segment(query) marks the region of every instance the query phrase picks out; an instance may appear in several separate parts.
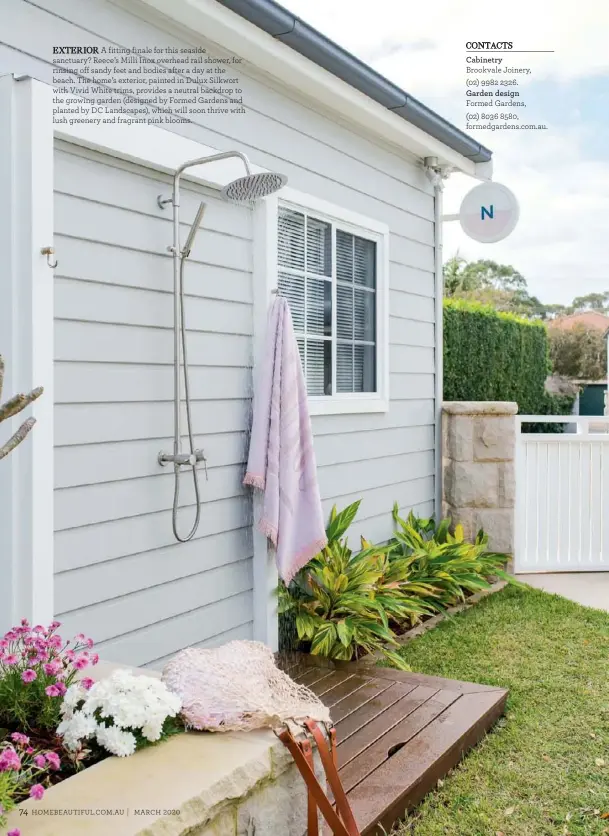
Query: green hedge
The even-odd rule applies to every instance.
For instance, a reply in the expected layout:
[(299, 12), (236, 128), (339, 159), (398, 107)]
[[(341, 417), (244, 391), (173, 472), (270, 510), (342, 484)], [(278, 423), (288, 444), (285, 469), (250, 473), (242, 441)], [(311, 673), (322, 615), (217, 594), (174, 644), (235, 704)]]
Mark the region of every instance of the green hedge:
[(513, 401), (518, 403), (520, 414), (570, 414), (573, 399), (553, 396), (545, 392), (545, 381), (551, 370), (547, 332), (544, 323), (529, 320), (476, 303), (454, 300), (444, 300), (444, 400), (499, 401)]

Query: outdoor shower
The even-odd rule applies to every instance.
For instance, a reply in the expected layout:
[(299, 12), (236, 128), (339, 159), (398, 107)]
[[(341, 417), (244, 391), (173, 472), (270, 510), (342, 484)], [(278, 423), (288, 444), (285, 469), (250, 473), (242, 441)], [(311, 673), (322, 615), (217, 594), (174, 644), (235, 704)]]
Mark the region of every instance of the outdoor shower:
[[(249, 161), (245, 155), (236, 151), (229, 151), (185, 162), (174, 172), (172, 197), (166, 198), (159, 194), (157, 200), (159, 207), (163, 209), (170, 203), (173, 208), (173, 245), (167, 248), (172, 254), (173, 265), (174, 321), (174, 434), (173, 453), (159, 452), (158, 463), (163, 466), (172, 461), (174, 466), (174, 494), (172, 516), (173, 533), (178, 541), (187, 542), (193, 537), (199, 525), (200, 513), (200, 497), (197, 464), (202, 461), (207, 464), (203, 450), (194, 448), (194, 436), (192, 427), (190, 393), (184, 306), (184, 293), (183, 282), (184, 264), (192, 249), (196, 233), (202, 222), (206, 204), (201, 202), (183, 248), (180, 245), (179, 213), (180, 195), (180, 178), (183, 172), (190, 167), (234, 157), (241, 159), (247, 174), (229, 183), (221, 191), (222, 197), (230, 202), (243, 203), (251, 202), (276, 192), (288, 181), (286, 176), (270, 172), (252, 174)], [(181, 467), (190, 467), (192, 471), (196, 505), (196, 513), (193, 526), (185, 537), (180, 536), (177, 524)], [(186, 419), (189, 443), (189, 452), (182, 452), (181, 429), (181, 389), (180, 370), (181, 366), (183, 370)]]

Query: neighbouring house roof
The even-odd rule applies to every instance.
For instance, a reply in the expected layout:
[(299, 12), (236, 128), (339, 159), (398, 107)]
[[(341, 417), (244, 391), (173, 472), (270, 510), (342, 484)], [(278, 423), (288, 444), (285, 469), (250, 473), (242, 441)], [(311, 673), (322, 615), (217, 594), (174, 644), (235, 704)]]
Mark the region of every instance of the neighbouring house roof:
[(548, 323), (548, 327), (564, 330), (570, 330), (579, 325), (589, 328), (601, 330), (605, 335), (609, 330), (609, 316), (597, 311), (585, 311), (557, 318)]
[(217, 0), (220, 4), (234, 12), (369, 97), (400, 117), (424, 131), (453, 150), (475, 163), (491, 161), (492, 152), (373, 69), (273, 0)]

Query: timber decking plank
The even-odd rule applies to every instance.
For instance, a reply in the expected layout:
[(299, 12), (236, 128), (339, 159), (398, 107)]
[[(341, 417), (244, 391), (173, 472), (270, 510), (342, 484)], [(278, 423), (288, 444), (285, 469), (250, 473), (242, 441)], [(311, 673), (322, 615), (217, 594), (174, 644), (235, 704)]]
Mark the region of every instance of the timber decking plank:
[[(347, 682), (354, 677), (346, 671), (335, 671), (326, 676), (309, 686), (311, 691), (321, 698), (326, 696), (324, 695), (337, 686)], [(322, 701), (327, 705), (325, 699)]]
[(377, 693), (379, 687), (375, 688), (376, 681), (371, 679), (357, 676), (353, 676), (345, 680), (323, 694), (323, 701), (326, 706), (332, 709), (331, 713), (333, 723), (339, 722), (335, 717), (335, 709), (338, 703), (344, 702), (345, 698), (351, 696), (355, 697), (360, 691), (364, 690), (364, 695), (360, 695), (361, 699), (365, 699), (365, 694), (371, 692)]
[(370, 752), (372, 745), (389, 732), (438, 693), (434, 689), (417, 686), (396, 702), (383, 710), (374, 718), (362, 725), (349, 736), (344, 735), (343, 730), (337, 732), (338, 745), (337, 750), (337, 757), (339, 769), (343, 768), (351, 761), (363, 752)]
[(376, 702), (381, 698), (381, 694), (393, 688), (394, 684), (384, 681), (369, 679), (365, 685), (343, 698), (331, 707), (330, 705), (332, 722), (337, 725), (368, 704), (372, 702)]
[[(359, 732), (369, 724), (384, 714), (413, 691), (418, 686), (406, 686), (401, 683), (394, 683), (374, 699), (368, 701), (342, 721), (335, 722), (336, 726), (338, 746), (342, 745), (355, 734)], [(436, 692), (431, 690), (429, 696)]]
[(349, 800), (359, 827), (363, 836), (370, 836), (383, 833), (382, 826), (387, 832), (396, 820), (404, 817), (405, 813), (413, 809), (447, 772), (459, 762), (467, 750), (477, 743), (503, 712), (507, 693), (499, 690), (495, 694), (483, 693), (463, 695), (445, 710), (441, 716), (441, 722), (431, 722), (405, 746), (371, 773), (349, 793)]
[(367, 748), (340, 770), (340, 775), (347, 794), (383, 764), (390, 760), (389, 754), (393, 747), (402, 746), (428, 725), (461, 696), (457, 692), (444, 690), (435, 693), (402, 720), (381, 736)]

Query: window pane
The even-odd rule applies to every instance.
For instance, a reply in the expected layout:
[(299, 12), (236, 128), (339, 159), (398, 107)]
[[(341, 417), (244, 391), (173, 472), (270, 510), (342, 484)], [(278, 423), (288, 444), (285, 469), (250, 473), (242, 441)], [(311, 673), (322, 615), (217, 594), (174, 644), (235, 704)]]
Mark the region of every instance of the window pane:
[(332, 297), (331, 293), (332, 287), (330, 281), (307, 278), (307, 300), (306, 311), (307, 333), (331, 336), (332, 314)]
[(337, 346), (337, 392), (346, 393), (353, 392), (353, 346), (349, 344), (343, 344), (339, 343)]
[(356, 340), (375, 341), (375, 294), (371, 292), (355, 289), (354, 294), (354, 336)]
[(353, 236), (341, 230), (336, 230), (336, 256), (337, 278), (340, 281), (344, 281), (353, 282)]
[(353, 391), (358, 392), (376, 392), (376, 369), (375, 356), (376, 350), (375, 346), (359, 345), (354, 345), (354, 386)]
[(376, 243), (359, 237), (354, 237), (354, 280), (356, 284), (371, 288), (375, 288), (376, 284)]
[(292, 274), (279, 273), (278, 278), (278, 290), (281, 295), (287, 299), (292, 317), (295, 331), (300, 332), (304, 332), (305, 328), (305, 298), (304, 294), (305, 288), (305, 282), (304, 278), (291, 275)]
[(327, 340), (317, 340), (307, 338), (306, 345), (306, 368), (307, 390), (309, 395), (332, 395), (331, 345), (331, 341)]
[(330, 224), (312, 217), (307, 217), (307, 260), (306, 267), (307, 271), (321, 275), (331, 276), (332, 272), (332, 251), (331, 228)]
[(286, 209), (280, 209), (278, 215), (278, 259), (279, 265), (303, 271), (305, 267), (305, 216), (301, 213)]
[(351, 287), (346, 287), (341, 285), (337, 285), (337, 337), (345, 339), (353, 339), (353, 292)]

